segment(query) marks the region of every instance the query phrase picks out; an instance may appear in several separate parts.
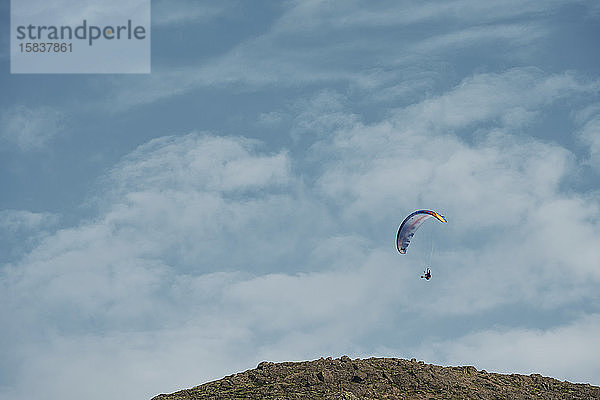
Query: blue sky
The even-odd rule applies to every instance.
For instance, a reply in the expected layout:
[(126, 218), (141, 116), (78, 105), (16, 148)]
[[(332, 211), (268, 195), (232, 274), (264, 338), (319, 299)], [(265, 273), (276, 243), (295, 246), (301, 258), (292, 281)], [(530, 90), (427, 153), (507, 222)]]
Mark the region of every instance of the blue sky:
[[(547, 0), (482, 2), (473, 0), (410, 2), (307, 1), (217, 2), (167, 0), (152, 2), (152, 73), (148, 75), (11, 75), (8, 44), (10, 11), (6, 1), (0, 7), (3, 22), (0, 57), (0, 312), (0, 398), (148, 398), (254, 367), (260, 361), (302, 360), (330, 356), (415, 358), (443, 365), (474, 365), (487, 371), (537, 373), (600, 386), (600, 294), (600, 51), (600, 8), (596, 1)], [(433, 208), (448, 217), (448, 225), (426, 224), (421, 236), (436, 238), (432, 281), (420, 281), (426, 242), (417, 235), (406, 256), (397, 253), (394, 242), (397, 227), (406, 215), (418, 208)]]

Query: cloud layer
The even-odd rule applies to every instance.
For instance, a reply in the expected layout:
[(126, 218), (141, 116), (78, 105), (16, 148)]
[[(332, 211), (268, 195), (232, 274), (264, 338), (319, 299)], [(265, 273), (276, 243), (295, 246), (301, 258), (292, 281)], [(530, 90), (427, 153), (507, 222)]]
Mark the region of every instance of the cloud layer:
[[(483, 65), (501, 63), (517, 66), (535, 56), (538, 46), (554, 32), (547, 22), (547, 18), (558, 15), (572, 2), (560, 0), (515, 2), (511, 0), (495, 4), (484, 4), (471, 0), (453, 0), (441, 5), (437, 2), (423, 2), (416, 5), (398, 2), (367, 6), (359, 2), (291, 2), (268, 29), (255, 37), (243, 41), (200, 63), (195, 59), (175, 69), (155, 63), (152, 76), (131, 80), (125, 91), (121, 80), (115, 80), (106, 107), (114, 111), (150, 103), (210, 87), (244, 87), (254, 90), (261, 88), (298, 88), (307, 85), (347, 84), (362, 95), (381, 96), (379, 92), (406, 85), (411, 75), (420, 74), (414, 78), (423, 85), (423, 74), (429, 76), (425, 90), (429, 91), (436, 87), (450, 69), (462, 63), (470, 59), (459, 55), (477, 52)], [(225, 11), (209, 6), (190, 6), (184, 2), (178, 2), (164, 17), (166, 23), (171, 19), (184, 21), (219, 15)], [(579, 5), (585, 9), (594, 7), (594, 1), (581, 1)], [(185, 5), (187, 11), (185, 19), (178, 11)], [(368, 40), (370, 34), (377, 39)]]
[[(600, 385), (599, 351), (592, 341), (599, 335), (600, 196), (599, 83), (596, 75), (549, 65), (545, 51), (565, 23), (561, 18), (569, 3), (562, 0), (489, 2), (460, 0), (414, 4), (312, 1), (289, 2), (269, 10), (268, 21), (248, 22), (237, 7), (187, 2), (157, 3), (156, 25), (164, 36), (158, 37), (152, 76), (105, 77), (93, 81), (102, 94), (65, 112), (59, 104), (80, 104), (79, 97), (51, 106), (5, 106), (0, 121), (0, 144), (26, 158), (51, 147), (52, 141), (67, 134), (83, 142), (99, 131), (103, 136), (78, 147), (81, 158), (116, 159), (97, 178), (83, 172), (90, 195), (80, 201), (93, 211), (73, 224), (51, 212), (33, 212), (20, 205), (0, 211), (0, 232), (7, 257), (0, 259), (0, 398), (147, 398), (256, 366), (258, 362), (308, 359), (331, 355), (413, 357), (450, 365), (472, 364), (490, 371), (538, 373)], [(433, 208), (448, 217), (448, 225), (424, 224), (404, 257), (394, 247), (395, 231), (405, 215), (418, 208)], [(178, 40), (201, 55), (178, 54), (172, 46)], [(417, 278), (424, 267), (431, 264), (435, 278), (426, 283)], [(205, 55), (201, 38), (215, 39), (224, 35)], [(592, 2), (580, 1), (575, 9), (585, 14)], [(234, 29), (215, 20), (248, 24)], [(68, 178), (57, 190), (74, 191)], [(171, 50), (182, 58), (170, 59)]]
[[(384, 120), (369, 124), (344, 109), (337, 93), (325, 92), (303, 106), (318, 124), (298, 123), (297, 136), (317, 128), (331, 133), (315, 136), (308, 154), (293, 157), (289, 151), (269, 152), (261, 141), (202, 133), (157, 138), (137, 148), (115, 165), (99, 184), (97, 217), (52, 233), (19, 261), (2, 267), (2, 321), (11, 321), (4, 334), (2, 371), (12, 371), (2, 383), (4, 397), (66, 396), (94, 398), (95, 394), (149, 396), (249, 367), (263, 359), (306, 359), (331, 353), (406, 355), (417, 354), (448, 364), (470, 362), (492, 370), (540, 371), (557, 377), (598, 382), (598, 372), (590, 368), (593, 350), (568, 345), (597, 327), (598, 256), (594, 245), (600, 241), (600, 210), (597, 194), (565, 192), (561, 187), (580, 162), (571, 152), (558, 145), (519, 134), (544, 116), (555, 101), (587, 93), (595, 88), (570, 75), (547, 75), (535, 69), (514, 69), (501, 74), (481, 74), (466, 79), (450, 91), (394, 111)], [(423, 205), (447, 214), (449, 225), (428, 227), (439, 241), (433, 282), (425, 288), (418, 280), (421, 246), (416, 239), (406, 257), (397, 255), (393, 246), (394, 231), (404, 214)], [(592, 314), (561, 319), (546, 329), (527, 327), (519, 317), (502, 316), (501, 330), (490, 329), (485, 315), (516, 307), (558, 311), (588, 302)], [(525, 349), (559, 348), (540, 357)], [(473, 330), (456, 327), (455, 320), (470, 319)], [(413, 336), (417, 332), (435, 343), (430, 349)], [(312, 162), (315, 167), (299, 174), (299, 166)]]
[(17, 106), (10, 109), (4, 110), (0, 117), (0, 139), (6, 144), (13, 146), (22, 151), (38, 151), (46, 147), (49, 142), (61, 132), (61, 127), (65, 117), (62, 112), (50, 107), (31, 108), (24, 106)]

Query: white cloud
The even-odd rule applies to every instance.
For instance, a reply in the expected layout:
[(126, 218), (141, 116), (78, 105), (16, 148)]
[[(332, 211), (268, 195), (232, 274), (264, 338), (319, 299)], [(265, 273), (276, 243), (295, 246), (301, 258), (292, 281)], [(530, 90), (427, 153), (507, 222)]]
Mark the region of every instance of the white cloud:
[(600, 172), (600, 104), (594, 104), (581, 111), (576, 114), (575, 119), (581, 126), (579, 133), (579, 138), (581, 142), (588, 146), (588, 164), (597, 170), (596, 171)]
[(0, 210), (0, 265), (5, 262), (17, 259), (25, 253), (33, 248), (44, 236), (48, 235), (50, 230), (55, 227), (59, 219), (57, 215), (48, 213), (38, 213), (25, 210), (9, 210)]
[[(189, 386), (252, 366), (266, 358), (277, 360), (301, 359), (352, 352), (368, 354), (385, 344), (403, 356), (414, 349), (400, 343), (409, 340), (421, 344), (414, 332), (432, 328), (442, 334), (430, 353), (424, 345), (419, 351), (443, 362), (465, 363), (477, 357), (479, 368), (533, 368), (537, 362), (548, 366), (564, 355), (560, 351), (545, 359), (524, 351), (521, 364), (497, 363), (496, 349), (517, 344), (545, 348), (568, 338), (582, 338), (582, 330), (598, 330), (595, 311), (569, 327), (554, 326), (543, 331), (523, 329), (496, 334), (482, 315), (509, 306), (549, 311), (596, 302), (598, 281), (596, 245), (600, 240), (600, 206), (593, 193), (565, 193), (560, 186), (578, 165), (572, 153), (558, 145), (521, 135), (536, 118), (542, 118), (554, 102), (591, 92), (574, 74), (549, 75), (528, 68), (470, 77), (446, 93), (398, 109), (386, 119), (369, 124), (348, 110), (342, 95), (325, 90), (310, 101), (296, 103), (295, 133), (315, 132), (310, 153), (266, 152), (260, 142), (238, 137), (217, 137), (207, 133), (157, 138), (135, 149), (111, 170), (98, 190), (98, 217), (50, 235), (28, 255), (0, 270), (0, 317), (5, 323), (0, 371), (9, 371), (17, 378), (0, 380), (6, 398), (69, 397), (77, 398), (140, 397)], [(396, 227), (407, 213), (422, 206), (438, 209), (448, 216), (449, 224), (430, 227), (440, 240), (432, 282), (420, 282), (419, 238), (415, 238), (406, 256), (397, 255), (393, 241)], [(456, 318), (470, 318), (473, 327), (458, 344), (481, 343), (473, 348), (447, 345), (443, 327)], [(573, 369), (570, 379), (597, 381), (598, 371)], [(570, 350), (588, 364), (589, 360), (576, 345)], [(561, 375), (566, 369), (551, 368), (540, 371)], [(299, 163), (311, 164), (310, 171), (296, 169)], [(473, 135), (456, 135), (472, 129)]]
[(399, 118), (431, 128), (441, 131), (447, 129), (468, 128), (476, 123), (489, 122), (496, 123), (496, 119), (507, 127), (512, 129), (524, 127), (535, 118), (537, 113), (542, 107), (547, 106), (560, 99), (581, 94), (595, 93), (598, 89), (599, 82), (583, 82), (571, 73), (548, 75), (536, 68), (515, 68), (499, 73), (479, 74), (466, 78), (455, 88), (440, 96), (436, 96), (409, 107), (399, 113)]
[[(35, 278), (32, 264), (21, 280), (42, 280), (46, 283), (35, 288), (35, 296), (45, 296), (43, 309), (29, 320), (22, 315), (12, 315), (12, 320), (42, 328), (44, 332), (28, 333), (28, 326), (21, 326), (26, 343), (14, 347), (10, 353), (17, 352), (20, 363), (10, 366), (19, 370), (14, 396), (35, 397), (43, 393), (48, 397), (89, 398), (151, 395), (194, 385), (201, 381), (218, 378), (233, 371), (254, 367), (262, 359), (303, 359), (333, 353), (344, 353), (356, 346), (356, 339), (392, 311), (391, 295), (408, 271), (391, 267), (391, 255), (379, 251), (361, 268), (355, 270), (329, 271), (292, 275), (281, 273), (252, 277), (242, 273), (215, 273), (198, 276), (165, 274), (142, 261), (136, 271), (127, 258), (112, 268), (112, 276), (102, 276), (101, 266), (92, 264), (60, 268), (56, 264), (36, 265), (37, 269), (52, 269), (51, 273)], [(6, 304), (21, 311), (24, 304), (32, 305), (31, 294), (24, 294)], [(76, 317), (71, 303), (88, 310)], [(97, 325), (93, 331), (85, 331), (85, 321)], [(121, 249), (112, 249), (116, 259), (125, 256)], [(59, 306), (61, 314), (48, 316), (48, 311)], [(149, 314), (154, 314), (160, 321), (148, 322)], [(37, 385), (27, 385), (35, 377)], [(106, 264), (108, 255), (98, 264)], [(40, 320), (54, 327), (40, 325)], [(11, 287), (23, 291), (24, 286)], [(105, 297), (109, 302), (100, 304)], [(89, 255), (102, 256), (101, 252)]]
[(22, 151), (38, 151), (46, 147), (51, 140), (59, 134), (63, 128), (63, 123), (65, 119), (65, 115), (60, 111), (50, 107), (31, 108), (24, 106), (17, 106), (10, 109), (4, 110), (0, 118), (0, 139), (18, 148)]
[(345, 110), (344, 104), (345, 98), (338, 93), (333, 91), (323, 91), (308, 99), (302, 99), (294, 108), (294, 122), (291, 134), (292, 138), (297, 139), (308, 136), (313, 141), (315, 137), (327, 137), (334, 131), (346, 128), (350, 128), (356, 124), (358, 120), (357, 116), (348, 114)]
[(466, 47), (481, 46), (502, 43), (513, 46), (520, 46), (532, 43), (547, 35), (547, 33), (542, 26), (528, 25), (515, 25), (479, 26), (473, 27), (455, 32), (447, 33), (429, 38), (415, 44), (411, 51), (418, 52), (424, 52), (430, 54), (455, 52)]
[(180, 138), (168, 137), (153, 141), (134, 152), (113, 170), (106, 183), (109, 188), (101, 205), (103, 211), (96, 220), (84, 222), (81, 226), (61, 230), (47, 238), (22, 261), (3, 271), (12, 277), (11, 291), (16, 290), (13, 302), (28, 301), (41, 308), (58, 306), (71, 308), (70, 316), (83, 318), (98, 310), (101, 324), (113, 319), (111, 313), (125, 311), (126, 315), (134, 310), (136, 315), (151, 317), (145, 303), (130, 304), (128, 294), (132, 289), (139, 294), (152, 293), (161, 287), (161, 282), (173, 267), (177, 273), (196, 275), (228, 268), (251, 271), (257, 268), (271, 268), (299, 245), (281, 233), (287, 223), (293, 225), (297, 233), (306, 236), (307, 231), (316, 231), (305, 217), (311, 214), (311, 204), (302, 198), (303, 194), (289, 187), (289, 162), (286, 153), (270, 154), (255, 153), (255, 144), (246, 140), (221, 138), (192, 134)]
[[(569, 2), (564, 0), (528, 1), (511, 0), (500, 2), (482, 2), (470, 0), (456, 0), (442, 2), (426, 1), (416, 4), (408, 2), (377, 3), (365, 4), (359, 1), (350, 2), (312, 1), (297, 2), (281, 19), (276, 28), (285, 31), (308, 31), (336, 29), (352, 29), (396, 26), (441, 21), (439, 20), (483, 24), (493, 21), (540, 16), (554, 13)], [(594, 3), (590, 1), (581, 3), (594, 7)]]
[[(247, 326), (226, 321), (244, 321), (243, 314), (223, 308), (220, 300), (239, 273), (254, 274), (265, 269), (288, 270), (297, 268), (299, 246), (297, 240), (285, 234), (287, 224), (294, 227), (294, 234), (308, 237), (308, 232), (319, 232), (311, 226), (319, 215), (298, 191), (290, 190), (289, 160), (285, 153), (265, 154), (257, 149), (258, 143), (243, 139), (191, 134), (181, 137), (166, 137), (152, 141), (133, 152), (112, 170), (105, 182), (108, 191), (103, 193), (102, 210), (97, 219), (83, 222), (80, 226), (60, 230), (42, 241), (34, 250), (17, 262), (1, 269), (3, 340), (12, 348), (2, 347), (2, 353), (11, 353), (0, 365), (0, 369), (13, 371), (20, 378), (14, 383), (0, 381), (6, 396), (37, 397), (43, 392), (45, 397), (97, 398), (108, 390), (113, 398), (132, 391), (159, 390), (159, 385), (152, 386), (153, 370), (133, 367), (156, 357), (156, 348), (169, 353), (161, 357), (164, 362), (179, 365), (186, 352), (178, 346), (186, 342), (199, 351), (199, 359), (210, 357), (212, 366), (198, 367), (205, 374), (215, 374), (214, 351), (231, 349), (231, 343)], [(165, 389), (179, 380), (189, 385), (202, 374), (192, 373), (177, 377), (179, 370), (161, 384)], [(106, 383), (121, 380), (121, 372), (137, 385), (110, 385), (110, 389), (94, 391)], [(235, 355), (225, 352), (221, 367), (235, 365)], [(19, 213), (20, 220), (32, 220), (30, 213)], [(239, 271), (230, 275), (215, 272), (228, 269)], [(13, 222), (16, 214), (12, 213), (4, 218)], [(164, 364), (153, 364), (156, 372)], [(37, 385), (26, 384), (35, 377)], [(194, 364), (198, 358), (192, 358), (188, 365)]]
[[(594, 266), (598, 264), (598, 255), (592, 250), (600, 239), (600, 208), (597, 196), (590, 194), (563, 193), (561, 186), (577, 167), (574, 155), (561, 146), (519, 135), (531, 122), (506, 121), (505, 117), (519, 108), (540, 118), (548, 105), (562, 97), (594, 90), (567, 75), (548, 77), (536, 70), (516, 69), (500, 75), (487, 74), (469, 78), (448, 93), (399, 110), (392, 119), (369, 126), (356, 121), (352, 127), (339, 129), (331, 138), (325, 138), (315, 147), (320, 159), (331, 159), (323, 167), (317, 184), (324, 195), (336, 204), (347, 226), (356, 229), (366, 224), (400, 223), (402, 216), (415, 209), (424, 207), (437, 209), (449, 218), (450, 223), (439, 230), (439, 240), (443, 249), (439, 268), (446, 282), (424, 307), (434, 315), (472, 313), (521, 301), (549, 308), (580, 301), (594, 295), (600, 276)], [(451, 132), (467, 130), (478, 127), (471, 144)]]
[[(502, 59), (514, 59), (521, 56), (516, 50), (536, 43), (553, 29), (546, 24), (545, 16), (556, 13), (569, 2), (561, 0), (489, 3), (459, 0), (445, 3), (431, 2), (408, 6), (404, 3), (366, 6), (361, 2), (328, 2), (316, 1), (292, 3), (264, 34), (242, 41), (225, 53), (200, 64), (164, 69), (158, 64), (153, 66), (153, 75), (128, 81), (127, 90), (122, 90), (123, 86), (120, 79), (115, 79), (106, 107), (114, 112), (121, 112), (132, 107), (150, 103), (208, 86), (226, 87), (230, 85), (243, 85), (250, 88), (265, 87), (298, 87), (305, 84), (328, 84), (342, 83), (373, 96), (381, 96), (380, 91), (395, 86), (407, 90), (431, 90), (431, 81), (419, 79), (407, 88), (406, 76), (414, 73), (415, 65), (421, 74), (425, 68), (434, 75), (439, 74), (440, 55), (492, 43), (503, 42)], [(176, 4), (165, 16), (164, 24), (213, 13), (212, 6), (193, 6), (185, 2)], [(416, 23), (423, 29), (438, 23), (439, 18), (457, 20), (452, 31), (432, 29), (432, 36), (425, 39), (404, 34)], [(386, 37), (375, 40), (367, 39), (371, 29), (390, 29)], [(213, 10), (217, 15), (223, 11)]]
[(152, 189), (156, 187), (167, 187), (178, 190), (191, 191), (224, 192), (249, 190), (266, 186), (286, 185), (291, 181), (288, 156), (284, 153), (268, 155), (257, 157), (252, 153), (261, 143), (243, 138), (224, 138), (207, 135), (188, 135), (183, 137), (161, 137), (141, 146), (130, 154), (118, 165), (113, 170), (110, 177), (110, 183), (117, 184), (119, 189), (127, 193), (135, 188), (136, 191)]
[(25, 210), (0, 210), (0, 229), (8, 233), (8, 234), (20, 231), (27, 231), (36, 229), (56, 223), (58, 219), (56, 215), (45, 213), (37, 213)]
[(576, 319), (568, 324), (548, 329), (522, 329), (486, 330), (472, 333), (457, 339), (429, 343), (415, 353), (426, 356), (429, 361), (450, 365), (467, 364), (474, 365), (489, 372), (530, 374), (535, 373), (576, 382), (590, 383), (596, 385), (600, 384), (600, 368), (597, 362), (600, 355), (597, 344), (597, 338), (600, 333), (600, 314), (592, 314)]

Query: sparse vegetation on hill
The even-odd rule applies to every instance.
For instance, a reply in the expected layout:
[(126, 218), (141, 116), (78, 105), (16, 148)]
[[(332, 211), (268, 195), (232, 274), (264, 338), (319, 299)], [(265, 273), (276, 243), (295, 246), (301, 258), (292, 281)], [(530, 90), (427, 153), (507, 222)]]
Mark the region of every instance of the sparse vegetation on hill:
[(408, 400), (455, 399), (600, 399), (600, 387), (583, 384), (575, 384), (535, 374), (529, 375), (488, 373), (484, 370), (478, 371), (474, 366), (443, 367), (418, 361), (390, 358), (351, 359), (345, 355), (339, 359), (323, 358), (314, 361), (277, 363), (263, 362), (254, 369), (228, 376), (223, 379), (174, 393), (156, 396), (153, 400), (250, 399), (318, 399), (337, 400), (368, 399), (404, 399)]

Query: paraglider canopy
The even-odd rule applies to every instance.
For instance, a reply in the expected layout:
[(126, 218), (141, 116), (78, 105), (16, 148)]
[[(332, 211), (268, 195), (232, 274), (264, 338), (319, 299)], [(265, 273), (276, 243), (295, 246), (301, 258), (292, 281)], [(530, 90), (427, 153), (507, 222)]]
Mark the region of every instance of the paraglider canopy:
[(396, 243), (398, 251), (402, 254), (406, 254), (406, 251), (409, 244), (416, 231), (427, 219), (434, 218), (443, 223), (448, 223), (445, 217), (432, 210), (417, 210), (406, 217), (400, 226), (398, 230)]

